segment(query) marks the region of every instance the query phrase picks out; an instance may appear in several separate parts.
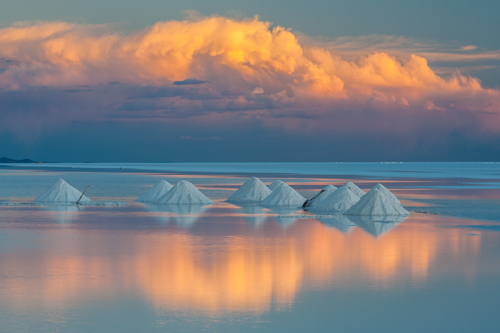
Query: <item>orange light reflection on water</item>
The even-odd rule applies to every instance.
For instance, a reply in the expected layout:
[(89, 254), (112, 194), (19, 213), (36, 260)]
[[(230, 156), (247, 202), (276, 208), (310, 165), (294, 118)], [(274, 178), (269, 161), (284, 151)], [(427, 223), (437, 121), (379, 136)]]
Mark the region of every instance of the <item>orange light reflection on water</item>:
[[(55, 306), (70, 306), (75, 300), (116, 298), (120, 295), (140, 295), (160, 310), (196, 310), (215, 314), (236, 311), (263, 313), (272, 307), (279, 309), (292, 306), (299, 292), (304, 289), (353, 288), (389, 288), (405, 283), (417, 286), (426, 282), (430, 267), (441, 269), (436, 263), (440, 253), (450, 251), (458, 258), (464, 255), (474, 256), (480, 253), (481, 237), (469, 241), (463, 230), (453, 229), (439, 232), (423, 223), (422, 217), (413, 216), (385, 233), (374, 236), (374, 229), (357, 227), (345, 234), (316, 220), (299, 220), (285, 230), (276, 221), (268, 220), (257, 228), (248, 227), (240, 216), (234, 218), (240, 225), (239, 231), (229, 235), (201, 235), (176, 229), (170, 229), (157, 232), (95, 231), (66, 228), (44, 231), (45, 245), (34, 252), (27, 251), (14, 254), (2, 254), (0, 258), (1, 288), (5, 300), (21, 305), (35, 298), (41, 302)], [(475, 270), (464, 267), (472, 276)]]

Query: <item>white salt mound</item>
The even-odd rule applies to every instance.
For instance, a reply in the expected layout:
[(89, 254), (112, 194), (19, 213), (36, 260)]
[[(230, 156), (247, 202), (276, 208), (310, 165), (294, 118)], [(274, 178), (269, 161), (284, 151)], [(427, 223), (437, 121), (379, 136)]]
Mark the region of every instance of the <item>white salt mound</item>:
[[(52, 187), (34, 200), (34, 202), (45, 203), (70, 203), (74, 204), (78, 201), (82, 194), (82, 193), (75, 188), (70, 185), (62, 179), (59, 179)], [(87, 196), (83, 196), (80, 202), (89, 202), (91, 201)]]
[(279, 180), (275, 180), (275, 181), (271, 183), (268, 187), (271, 191), (273, 191), (277, 189), (280, 185), (284, 183), (283, 181)]
[(266, 198), (262, 201), (260, 205), (269, 207), (278, 206), (297, 207), (301, 207), (306, 200), (306, 199), (286, 183), (283, 183), (274, 191)]
[(379, 183), (372, 188), (375, 188), (382, 192), (383, 194), (392, 199), (399, 204), (401, 204), (400, 202), (394, 194), (383, 185)]
[(360, 198), (366, 194), (365, 192), (352, 182), (347, 182), (341, 187), (346, 187), (348, 188), (356, 195)]
[(183, 180), (179, 182), (155, 203), (160, 204), (212, 204), (213, 202), (196, 188), (193, 184), (187, 181)]
[(229, 197), (227, 201), (242, 202), (260, 202), (272, 193), (272, 192), (262, 181), (255, 177), (251, 177), (234, 193)]
[(367, 195), (359, 200), (359, 202), (354, 205), (343, 214), (350, 215), (380, 216), (401, 216), (410, 215), (410, 213), (398, 204), (388, 197), (382, 192), (377, 189), (373, 189), (369, 192), (373, 192), (369, 196)]
[(321, 190), (310, 199), (306, 202), (304, 207), (312, 207), (316, 206), (320, 202), (325, 199), (325, 198), (336, 190), (338, 188), (332, 185), (328, 185)]
[(360, 200), (358, 196), (351, 191), (348, 187), (341, 187), (329, 195), (323, 200), (312, 208), (313, 210), (318, 211), (344, 211), (350, 208)]
[(158, 182), (152, 187), (138, 198), (134, 201), (141, 202), (154, 202), (158, 200), (168, 192), (173, 186), (168, 182), (164, 180), (161, 180)]
[[(374, 190), (377, 190), (383, 194), (387, 199), (388, 200), (396, 202), (398, 204), (400, 204), (399, 201), (394, 195), (381, 184), (377, 184), (367, 193), (360, 199), (365, 200), (367, 200), (373, 196), (377, 192)], [(383, 187), (384, 189), (380, 188)]]

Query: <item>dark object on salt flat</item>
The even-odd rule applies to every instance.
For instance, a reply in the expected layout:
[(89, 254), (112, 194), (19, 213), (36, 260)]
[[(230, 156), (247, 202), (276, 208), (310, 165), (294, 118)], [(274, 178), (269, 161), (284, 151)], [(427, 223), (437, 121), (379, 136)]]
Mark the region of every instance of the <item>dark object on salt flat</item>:
[(302, 208), (303, 208), (307, 207), (309, 202), (312, 201), (326, 191), (323, 189), (313, 197), (309, 199), (308, 199), (303, 203)]

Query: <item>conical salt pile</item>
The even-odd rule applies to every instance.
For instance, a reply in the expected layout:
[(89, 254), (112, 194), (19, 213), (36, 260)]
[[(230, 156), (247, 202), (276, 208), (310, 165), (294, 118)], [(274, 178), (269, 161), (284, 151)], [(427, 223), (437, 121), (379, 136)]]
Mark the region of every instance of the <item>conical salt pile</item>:
[(370, 191), (364, 195), (361, 199), (366, 201), (367, 200), (373, 196), (377, 192), (374, 190), (377, 190), (381, 192), (387, 200), (396, 202), (399, 206), (400, 203), (398, 199), (387, 189), (381, 184), (376, 184)]
[(310, 199), (309, 199), (304, 203), (303, 207), (313, 207), (317, 205), (318, 204), (337, 189), (338, 188), (332, 185), (328, 185), (321, 190)]
[(273, 191), (277, 189), (280, 185), (284, 183), (283, 181), (279, 180), (275, 180), (275, 181), (271, 183), (268, 187), (271, 191)]
[(255, 177), (251, 177), (234, 193), (229, 197), (227, 201), (240, 202), (260, 202), (272, 193), (272, 192), (262, 181)]
[(176, 184), (176, 185), (157, 201), (154, 203), (161, 204), (210, 204), (214, 202), (211, 200), (202, 193), (191, 183), (187, 181), (183, 180)]
[(382, 192), (385, 195), (392, 199), (399, 204), (401, 204), (400, 202), (394, 194), (383, 185), (379, 183), (372, 188), (375, 188)]
[(367, 195), (345, 212), (346, 215), (357, 215), (380, 216), (403, 216), (411, 214), (398, 204), (389, 198), (377, 189), (373, 189), (369, 192), (373, 192), (369, 196)]
[(306, 199), (286, 183), (283, 183), (265, 199), (264, 199), (260, 205), (265, 206), (271, 207), (276, 206), (301, 207), (306, 200)]
[(353, 193), (348, 187), (341, 187), (332, 193), (312, 208), (312, 210), (319, 211), (344, 211), (350, 208), (360, 200), (358, 196)]
[(355, 184), (352, 182), (347, 182), (341, 187), (346, 187), (348, 188), (356, 195), (360, 198), (366, 194), (366, 193)]
[(152, 187), (138, 198), (134, 201), (141, 202), (154, 202), (158, 200), (168, 192), (173, 186), (168, 182), (164, 180), (161, 180), (158, 182)]
[[(48, 190), (34, 200), (34, 202), (47, 203), (76, 203), (81, 197), (82, 193), (75, 188), (70, 185), (62, 179), (59, 179), (55, 185), (54, 185)], [(91, 201), (87, 196), (83, 196), (80, 202), (89, 202)]]

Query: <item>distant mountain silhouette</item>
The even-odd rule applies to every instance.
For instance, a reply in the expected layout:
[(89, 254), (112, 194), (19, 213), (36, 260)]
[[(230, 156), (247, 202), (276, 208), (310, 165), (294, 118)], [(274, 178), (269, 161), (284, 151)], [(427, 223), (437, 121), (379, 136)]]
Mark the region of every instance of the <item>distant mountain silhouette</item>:
[(19, 160), (11, 159), (6, 157), (2, 157), (1, 159), (0, 157), (0, 163), (38, 163), (38, 162), (28, 159)]

